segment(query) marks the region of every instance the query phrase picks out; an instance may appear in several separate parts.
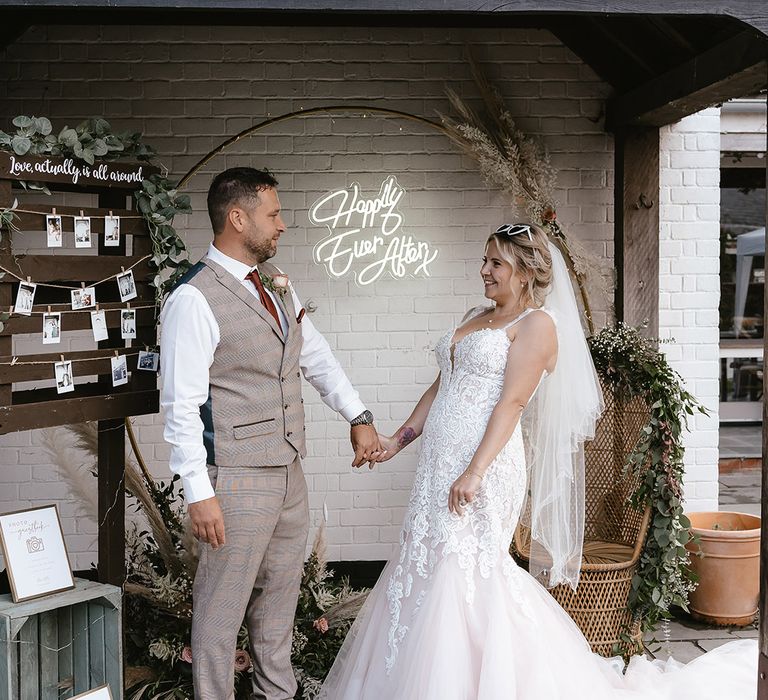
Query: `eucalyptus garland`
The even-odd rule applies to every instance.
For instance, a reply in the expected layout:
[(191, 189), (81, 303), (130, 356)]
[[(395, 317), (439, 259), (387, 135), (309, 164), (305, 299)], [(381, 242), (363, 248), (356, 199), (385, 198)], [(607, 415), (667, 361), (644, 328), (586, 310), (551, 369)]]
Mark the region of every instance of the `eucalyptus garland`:
[(695, 586), (689, 553), (685, 546), (690, 539), (690, 522), (683, 512), (683, 434), (687, 427), (688, 417), (698, 413), (708, 415), (707, 409), (683, 388), (683, 381), (656, 346), (661, 340), (644, 338), (637, 328), (619, 322), (617, 328), (606, 328), (588, 340), (598, 373), (624, 398), (642, 397), (650, 407), (650, 418), (627, 462), (627, 467), (639, 475), (639, 486), (630, 499), (638, 510), (651, 505), (651, 519), (648, 537), (633, 581), (628, 605), (636, 619), (640, 619), (644, 631), (654, 630), (660, 619), (670, 618), (670, 607), (675, 605), (687, 610), (688, 596)]
[[(11, 121), (17, 130), (11, 134), (0, 130), (0, 149), (21, 156), (29, 154), (44, 156), (71, 157), (93, 165), (96, 159), (111, 160), (126, 158), (148, 162), (155, 156), (155, 151), (141, 141), (142, 134), (138, 132), (113, 133), (109, 122), (102, 118), (87, 119), (73, 128), (65, 126), (58, 134), (54, 134), (51, 122), (45, 117), (18, 116)], [(142, 181), (142, 188), (135, 193), (138, 209), (145, 218), (152, 241), (152, 264), (157, 270), (151, 285), (155, 288), (158, 303), (176, 281), (190, 266), (186, 245), (172, 225), (175, 215), (191, 211), (189, 197), (178, 193), (175, 183), (157, 173)], [(15, 202), (12, 207), (0, 210), (0, 227), (13, 229)], [(49, 188), (40, 183), (19, 181), (25, 189), (38, 190), (50, 194)]]

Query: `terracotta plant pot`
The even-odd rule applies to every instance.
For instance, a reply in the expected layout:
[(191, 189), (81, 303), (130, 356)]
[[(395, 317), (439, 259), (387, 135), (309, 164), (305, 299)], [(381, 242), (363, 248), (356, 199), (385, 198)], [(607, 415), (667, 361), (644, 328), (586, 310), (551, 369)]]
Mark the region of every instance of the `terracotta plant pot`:
[(725, 512), (701, 512), (688, 514), (692, 532), (699, 536), (702, 556), (697, 556), (698, 546), (691, 541), (687, 546), (691, 554), (691, 566), (699, 578), (698, 586), (690, 595), (690, 611), (694, 618), (719, 625), (732, 625), (743, 626), (751, 624), (758, 610), (760, 549), (760, 517), (746, 514)]

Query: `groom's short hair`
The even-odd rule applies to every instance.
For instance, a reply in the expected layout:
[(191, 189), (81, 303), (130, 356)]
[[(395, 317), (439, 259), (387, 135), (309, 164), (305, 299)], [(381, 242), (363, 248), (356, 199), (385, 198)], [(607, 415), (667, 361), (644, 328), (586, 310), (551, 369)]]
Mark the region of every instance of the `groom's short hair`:
[(214, 233), (222, 231), (225, 225), (227, 214), (230, 208), (245, 199), (255, 199), (257, 204), (260, 192), (277, 186), (278, 182), (268, 169), (261, 170), (249, 167), (234, 167), (226, 170), (217, 175), (212, 182), (209, 189), (207, 199), (208, 211)]

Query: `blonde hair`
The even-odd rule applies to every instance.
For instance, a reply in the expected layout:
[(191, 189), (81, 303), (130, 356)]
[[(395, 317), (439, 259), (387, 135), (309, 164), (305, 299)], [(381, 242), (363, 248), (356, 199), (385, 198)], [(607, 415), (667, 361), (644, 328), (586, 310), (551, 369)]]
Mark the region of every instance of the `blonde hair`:
[(530, 224), (521, 224), (530, 228), (531, 238), (525, 233), (519, 233), (511, 237), (505, 233), (492, 233), (486, 241), (486, 250), (491, 241), (495, 242), (501, 258), (512, 266), (514, 273), (523, 275), (527, 281), (523, 291), (523, 297), (526, 304), (537, 308), (542, 306), (552, 279), (552, 260), (549, 248), (547, 235), (541, 227)]

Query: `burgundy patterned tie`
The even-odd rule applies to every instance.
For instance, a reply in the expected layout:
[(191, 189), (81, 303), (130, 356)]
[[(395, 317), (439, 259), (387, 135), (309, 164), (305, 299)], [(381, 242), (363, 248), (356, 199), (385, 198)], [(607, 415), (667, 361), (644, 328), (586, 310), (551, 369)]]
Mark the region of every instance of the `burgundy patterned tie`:
[(282, 328), (277, 310), (273, 301), (269, 294), (266, 291), (260, 277), (258, 270), (254, 270), (247, 275), (246, 279), (250, 279), (256, 288), (260, 299), (263, 305), (266, 309), (274, 318), (279, 328)]

